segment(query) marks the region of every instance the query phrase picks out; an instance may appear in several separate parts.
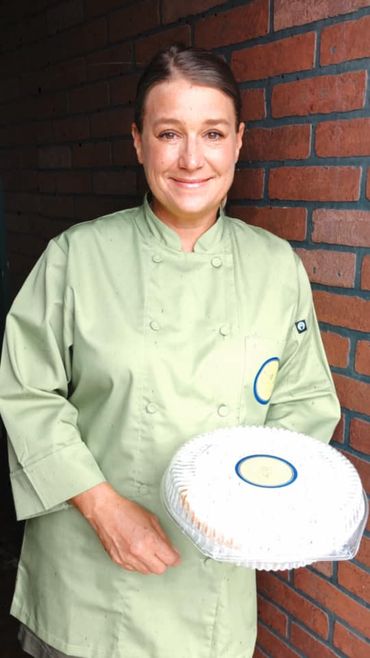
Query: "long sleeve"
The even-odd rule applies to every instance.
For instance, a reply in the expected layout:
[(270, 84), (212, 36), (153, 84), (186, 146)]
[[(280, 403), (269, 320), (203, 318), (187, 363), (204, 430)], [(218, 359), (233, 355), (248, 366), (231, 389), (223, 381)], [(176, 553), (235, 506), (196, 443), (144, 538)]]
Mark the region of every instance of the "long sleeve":
[(340, 409), (329, 367), (323, 347), (313, 304), (310, 284), (305, 270), (300, 260), (295, 255), (297, 266), (297, 297), (291, 329), (284, 352), (266, 420), (266, 425), (282, 427), (307, 434), (324, 441), (329, 441), (340, 418)]
[(17, 516), (20, 520), (65, 507), (67, 499), (105, 480), (103, 474), (80, 434), (78, 424), (78, 410), (68, 401), (68, 390), (71, 374), (71, 362), (73, 346), (73, 297), (66, 284), (67, 255), (56, 241), (52, 241), (34, 268), (16, 299), (8, 315), (4, 341), (0, 374), (0, 410), (8, 433), (11, 480)]

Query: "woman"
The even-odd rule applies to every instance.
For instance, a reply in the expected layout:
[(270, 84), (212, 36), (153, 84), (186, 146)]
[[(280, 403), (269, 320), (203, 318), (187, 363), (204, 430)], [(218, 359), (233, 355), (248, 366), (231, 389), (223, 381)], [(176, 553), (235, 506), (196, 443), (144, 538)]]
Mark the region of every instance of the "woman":
[(305, 432), (327, 442), (339, 418), (337, 401), (314, 314), (309, 285), (303, 267), (287, 243), (266, 232), (225, 216), (221, 208), (231, 185), (243, 135), (238, 88), (226, 63), (209, 52), (174, 46), (156, 55), (139, 81), (133, 137), (139, 162), (143, 165), (151, 193), (142, 206), (72, 227), (51, 242), (18, 296), (8, 318), (1, 377), (2, 411), (10, 439), (11, 475), (18, 517), (28, 519), (12, 610), (22, 623), (23, 647), (32, 655), (41, 657), (43, 643), (49, 644), (46, 655), (104, 658), (247, 658), (253, 655), (256, 631), (255, 572), (205, 559), (168, 519), (160, 503), (159, 486), (163, 470), (178, 447), (191, 436), (221, 427), (243, 424), (274, 425)]

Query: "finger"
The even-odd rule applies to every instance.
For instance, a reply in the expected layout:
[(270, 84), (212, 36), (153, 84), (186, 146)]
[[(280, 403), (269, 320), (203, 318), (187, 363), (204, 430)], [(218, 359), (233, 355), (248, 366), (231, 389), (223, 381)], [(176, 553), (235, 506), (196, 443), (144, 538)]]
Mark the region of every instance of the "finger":
[(162, 546), (163, 546), (162, 550), (156, 550), (157, 556), (168, 565), (177, 564), (180, 562), (181, 558), (180, 554), (178, 552), (174, 547), (160, 525), (158, 519), (154, 516), (152, 519), (153, 525), (158, 533), (163, 542)]

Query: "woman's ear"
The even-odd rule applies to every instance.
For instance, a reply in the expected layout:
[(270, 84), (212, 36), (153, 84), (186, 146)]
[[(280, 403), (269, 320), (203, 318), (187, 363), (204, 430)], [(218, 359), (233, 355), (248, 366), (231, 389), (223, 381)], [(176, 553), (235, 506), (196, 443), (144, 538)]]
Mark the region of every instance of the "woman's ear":
[(141, 134), (136, 124), (137, 123), (132, 123), (131, 128), (131, 132), (133, 140), (133, 142), (137, 157), (139, 163), (143, 165), (142, 152), (142, 143)]
[(245, 124), (244, 122), (240, 122), (237, 132), (237, 138), (236, 143), (237, 141), (236, 148), (236, 155), (235, 162), (237, 162), (239, 157), (239, 153), (242, 146), (243, 141), (243, 137), (245, 129)]

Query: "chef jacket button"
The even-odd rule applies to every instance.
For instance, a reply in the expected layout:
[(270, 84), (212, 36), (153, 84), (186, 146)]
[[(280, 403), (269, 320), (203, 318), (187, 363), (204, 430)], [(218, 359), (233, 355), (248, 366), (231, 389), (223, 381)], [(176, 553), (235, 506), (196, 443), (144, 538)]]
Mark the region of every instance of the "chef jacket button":
[(147, 413), (152, 414), (156, 413), (158, 409), (157, 405), (155, 403), (151, 402), (146, 405), (146, 409)]
[(156, 263), (158, 263), (162, 262), (162, 257), (158, 254), (154, 254), (152, 257), (152, 261)]
[(226, 417), (229, 413), (229, 409), (227, 405), (223, 404), (218, 407), (218, 415), (222, 417)]
[(144, 495), (148, 493), (148, 486), (145, 484), (140, 484), (138, 488), (138, 492), (140, 495)]
[(226, 336), (230, 333), (230, 329), (229, 325), (225, 324), (220, 327), (219, 332), (222, 336)]
[(158, 331), (160, 327), (159, 328), (159, 324), (155, 321), (154, 320), (150, 322), (150, 328), (154, 331)]
[(213, 267), (218, 268), (222, 266), (222, 259), (219, 257), (216, 256), (211, 259), (211, 263)]

